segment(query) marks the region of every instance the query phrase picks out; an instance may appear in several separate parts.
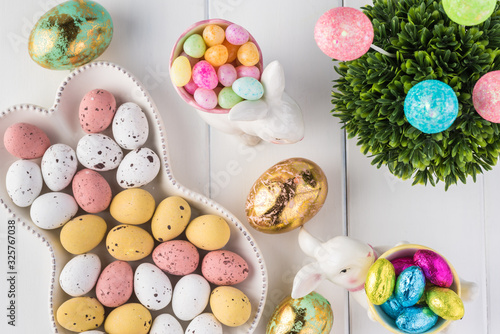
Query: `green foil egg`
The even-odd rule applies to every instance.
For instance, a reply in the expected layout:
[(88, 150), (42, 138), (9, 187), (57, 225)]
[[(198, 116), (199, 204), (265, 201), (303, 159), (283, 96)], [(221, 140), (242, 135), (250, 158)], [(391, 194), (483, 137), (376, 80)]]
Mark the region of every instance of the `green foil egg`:
[(426, 299), (428, 307), (436, 314), (444, 319), (449, 320), (457, 320), (461, 319), (464, 315), (464, 306), (462, 301), (460, 297), (452, 290), (448, 288), (436, 287), (431, 287), (426, 294)]
[(58, 70), (72, 69), (92, 61), (103, 53), (110, 44), (113, 33), (113, 25), (111, 17), (104, 7), (93, 1), (76, 0), (65, 2), (49, 10), (40, 18), (31, 31), (28, 46), (30, 56), (37, 63), (46, 68)]
[(386, 302), (390, 298), (393, 293), (394, 289), (396, 276), (394, 267), (390, 261), (384, 258), (381, 258), (375, 261), (368, 271), (365, 286), (365, 291), (370, 302), (375, 305), (380, 305)]

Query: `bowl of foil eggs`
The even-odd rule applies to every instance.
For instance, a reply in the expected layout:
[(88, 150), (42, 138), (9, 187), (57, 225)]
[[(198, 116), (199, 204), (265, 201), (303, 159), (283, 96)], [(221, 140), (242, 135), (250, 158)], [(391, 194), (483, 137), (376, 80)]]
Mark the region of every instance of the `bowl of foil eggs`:
[(464, 314), (464, 307), (461, 297), (462, 289), (460, 279), (452, 265), (441, 255), (428, 247), (412, 244), (404, 244), (390, 249), (379, 257), (369, 269), (365, 284), (365, 289), (368, 299), (369, 308), (375, 320), (394, 333), (438, 333), (447, 327), (452, 321), (461, 319)]

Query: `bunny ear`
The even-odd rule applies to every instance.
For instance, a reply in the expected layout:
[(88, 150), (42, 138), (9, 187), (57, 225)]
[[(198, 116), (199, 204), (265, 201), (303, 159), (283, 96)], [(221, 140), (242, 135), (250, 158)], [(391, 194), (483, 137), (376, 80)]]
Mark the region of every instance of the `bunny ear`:
[(244, 101), (240, 102), (233, 107), (228, 114), (229, 121), (253, 121), (264, 118), (268, 112), (268, 108), (267, 104), (262, 100), (256, 100), (254, 101)]
[(261, 76), (261, 81), (264, 87), (265, 94), (266, 98), (280, 98), (284, 91), (285, 85), (285, 80), (284, 71), (282, 65), (276, 60), (266, 66)]
[(321, 282), (325, 280), (325, 277), (319, 266), (317, 262), (313, 262), (301, 268), (296, 275), (294, 279), (291, 297), (294, 299), (303, 297), (311, 292), (318, 287)]

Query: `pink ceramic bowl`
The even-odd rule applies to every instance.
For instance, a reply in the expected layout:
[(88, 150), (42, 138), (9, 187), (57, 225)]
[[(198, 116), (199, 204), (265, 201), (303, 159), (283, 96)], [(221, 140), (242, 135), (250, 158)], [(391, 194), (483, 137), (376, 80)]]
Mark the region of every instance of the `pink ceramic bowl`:
[[(221, 19), (210, 19), (198, 22), (189, 27), (179, 38), (173, 47), (170, 58), (169, 69), (170, 69), (174, 60), (182, 53), (185, 40), (190, 36), (194, 34), (200, 34), (200, 36), (207, 25), (214, 24), (218, 25), (225, 29), (233, 23), (229, 21)], [(180, 97), (187, 103), (197, 109), (208, 113), (225, 114), (229, 113), (229, 109), (225, 109), (218, 107), (209, 110), (201, 107), (197, 104), (192, 95), (187, 92), (184, 88), (173, 85)], [(254, 37), (250, 33), (249, 41), (253, 42), (257, 47), (260, 59), (258, 64), (256, 65), (262, 74), (263, 68), (263, 62), (262, 53), (260, 48)]]

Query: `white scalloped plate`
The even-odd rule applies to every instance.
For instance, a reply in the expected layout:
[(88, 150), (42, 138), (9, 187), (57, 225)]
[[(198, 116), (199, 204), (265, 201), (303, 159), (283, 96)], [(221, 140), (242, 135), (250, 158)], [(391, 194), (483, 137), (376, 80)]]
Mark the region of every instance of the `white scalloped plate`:
[[(146, 146), (151, 148), (161, 157), (162, 167), (156, 179), (144, 188), (152, 193), (158, 204), (164, 197), (176, 195), (182, 197), (190, 203), (194, 217), (203, 214), (214, 214), (224, 217), (231, 227), (231, 238), (225, 248), (238, 253), (248, 262), (251, 272), (246, 280), (236, 286), (248, 296), (252, 305), (251, 317), (244, 325), (232, 328), (224, 326), (224, 333), (241, 334), (254, 332), (263, 311), (267, 293), (267, 273), (263, 257), (254, 239), (241, 222), (223, 207), (207, 198), (184, 187), (175, 179), (169, 166), (169, 157), (167, 149), (167, 138), (160, 113), (143, 85), (131, 74), (116, 64), (105, 62), (94, 62), (74, 70), (58, 88), (55, 103), (52, 108), (48, 110), (32, 105), (16, 105), (2, 112), (0, 116), (0, 132), (2, 136), (8, 126), (18, 122), (26, 122), (36, 125), (46, 132), (52, 143), (65, 143), (75, 148), (78, 141), (84, 134), (78, 119), (78, 106), (84, 94), (93, 89), (100, 88), (108, 90), (114, 94), (118, 105), (125, 102), (135, 102), (141, 107), (148, 117), (150, 133)], [(48, 317), (54, 333), (71, 333), (59, 325), (54, 319), (54, 315), (59, 305), (69, 298), (58, 285), (59, 273), (64, 265), (72, 256), (61, 247), (59, 240), (59, 230), (39, 230), (31, 221), (28, 208), (19, 208), (11, 202), (3, 182), (0, 188), (0, 201), (20, 226), (32, 231), (39, 242), (46, 243), (51, 253), (52, 263), (46, 263), (51, 269), (51, 284), (47, 287)], [(0, 176), (3, 181), (9, 167), (16, 159), (7, 152), (2, 142), (0, 146)], [(102, 243), (91, 252), (100, 256), (104, 266), (113, 261)], [(114, 195), (122, 190), (116, 183), (113, 172), (102, 173), (111, 185)], [(107, 213), (103, 213), (109, 229), (116, 224)], [(173, 314), (170, 306), (153, 314), (153, 318), (158, 314), (167, 312)], [(141, 261), (130, 262), (134, 269)], [(170, 276), (174, 285), (179, 278)], [(144, 260), (152, 262), (151, 255)], [(43, 193), (49, 191), (44, 185)], [(168, 118), (168, 109), (163, 115)], [(96, 296), (94, 292), (88, 295)], [(185, 329), (187, 324), (183, 323)]]

